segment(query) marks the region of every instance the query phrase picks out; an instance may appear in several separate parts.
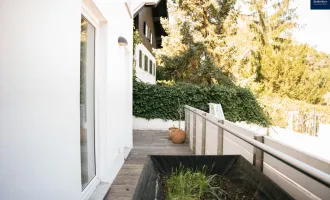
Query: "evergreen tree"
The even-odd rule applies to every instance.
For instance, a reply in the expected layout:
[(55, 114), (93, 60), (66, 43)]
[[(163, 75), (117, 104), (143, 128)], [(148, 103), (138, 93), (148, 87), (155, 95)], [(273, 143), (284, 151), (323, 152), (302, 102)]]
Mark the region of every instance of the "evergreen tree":
[(164, 80), (184, 81), (199, 84), (216, 84), (233, 86), (233, 80), (236, 85), (248, 87), (258, 95), (275, 95), (304, 101), (315, 104), (324, 102), (323, 97), (330, 89), (330, 54), (319, 52), (305, 44), (299, 44), (292, 39), (292, 31), (298, 27), (295, 9), (291, 7), (292, 0), (242, 0), (235, 4), (235, 0), (177, 0), (168, 5), (171, 21), (162, 19), (162, 23), (169, 36), (163, 38), (162, 44), (163, 48), (155, 51), (158, 64), (157, 79)]
[(246, 12), (240, 14), (240, 21), (242, 25), (239, 28), (236, 40), (240, 42), (240, 38), (244, 39), (238, 46), (242, 55), (239, 64), (241, 65), (235, 70), (239, 70), (238, 74), (243, 71), (243, 78), (247, 78), (253, 76), (255, 77), (255, 81), (259, 82), (263, 79), (268, 79), (262, 74), (273, 70), (262, 66), (263, 63), (269, 62), (268, 59), (273, 59), (274, 56), (288, 46), (291, 42), (291, 38), (292, 30), (299, 25), (294, 21), (298, 18), (295, 13), (295, 9), (290, 8), (291, 0), (254, 0), (250, 1), (247, 1), (242, 5), (250, 9)]
[(197, 1), (183, 0), (178, 0), (168, 5), (171, 16), (171, 23), (167, 20), (162, 20), (163, 25), (169, 36), (163, 38), (162, 49), (155, 51), (158, 65), (163, 67), (159, 72), (159, 77), (163, 79), (172, 79), (176, 81), (183, 81), (201, 84), (206, 84), (210, 85), (214, 83), (219, 83), (225, 85), (232, 83), (224, 74), (224, 66), (229, 66), (233, 59), (230, 55), (232, 51), (225, 42), (225, 37), (231, 34), (235, 34), (234, 26), (236, 22), (234, 8), (235, 0), (229, 0), (224, 1), (216, 0), (201, 0)]
[[(327, 91), (329, 87), (329, 56), (323, 55), (323, 61), (319, 62), (317, 57), (320, 53), (314, 50), (307, 45), (300, 45), (294, 42), (291, 37), (293, 30), (299, 26), (296, 22), (297, 16), (295, 13), (295, 8), (290, 7), (292, 0), (254, 0), (247, 2), (250, 11), (248, 15), (241, 15), (243, 20), (247, 25), (249, 32), (249, 39), (244, 42), (247, 42), (240, 47), (245, 51), (249, 46), (249, 54), (242, 63), (244, 64), (238, 67), (245, 73), (250, 70), (250, 76), (253, 75), (254, 86), (257, 85), (260, 92), (269, 95), (275, 94), (312, 103), (321, 103), (322, 97)], [(244, 32), (239, 32), (236, 37), (241, 37)]]

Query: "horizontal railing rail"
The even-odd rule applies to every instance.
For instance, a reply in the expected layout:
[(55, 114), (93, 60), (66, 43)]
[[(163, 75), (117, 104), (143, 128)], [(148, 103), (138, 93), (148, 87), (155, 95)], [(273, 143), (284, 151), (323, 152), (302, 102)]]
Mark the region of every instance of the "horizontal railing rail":
[[(207, 121), (219, 127), (253, 146), (258, 148), (263, 151), (275, 158), (306, 175), (320, 183), (330, 188), (330, 175), (305, 163), (298, 160), (279, 151), (262, 143), (258, 141), (241, 134), (238, 131), (232, 130), (223, 124), (216, 121), (207, 117), (205, 112), (196, 109), (192, 107), (186, 105), (185, 108), (186, 109), (203, 118), (203, 120)], [(188, 126), (186, 122), (186, 127)], [(205, 154), (205, 150), (203, 153)], [(203, 140), (205, 140), (204, 137)], [(195, 140), (194, 143), (196, 143)], [(195, 124), (194, 127), (196, 126)]]

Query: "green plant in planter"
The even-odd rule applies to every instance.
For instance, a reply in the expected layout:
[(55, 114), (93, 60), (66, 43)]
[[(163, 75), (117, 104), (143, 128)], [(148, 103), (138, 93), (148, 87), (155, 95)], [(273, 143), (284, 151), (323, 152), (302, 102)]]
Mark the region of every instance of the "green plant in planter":
[(196, 171), (189, 169), (185, 169), (181, 166), (177, 169), (175, 169), (171, 175), (165, 178), (165, 188), (167, 188), (166, 199), (171, 200), (197, 200), (202, 199), (207, 196), (212, 199), (220, 199), (215, 190), (216, 188), (212, 186), (212, 182), (216, 175), (207, 176), (205, 167), (201, 170), (196, 170)]
[(165, 190), (166, 199), (171, 200), (201, 200), (199, 199), (208, 200), (222, 200), (226, 199), (239, 200), (257, 200), (257, 189), (255, 192), (255, 188), (249, 187), (232, 182), (228, 177), (223, 176), (215, 174), (209, 175), (206, 173), (207, 169), (205, 165), (202, 169), (192, 170), (194, 169), (184, 168), (181, 164), (179, 167), (172, 171), (172, 173), (165, 176), (162, 180), (162, 184)]

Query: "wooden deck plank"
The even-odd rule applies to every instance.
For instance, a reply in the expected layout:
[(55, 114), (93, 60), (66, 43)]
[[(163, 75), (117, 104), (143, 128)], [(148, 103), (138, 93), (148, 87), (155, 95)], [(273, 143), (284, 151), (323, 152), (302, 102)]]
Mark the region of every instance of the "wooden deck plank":
[(144, 165), (146, 163), (148, 155), (194, 155), (190, 149), (189, 144), (173, 144), (168, 138), (167, 132), (163, 131), (134, 131), (133, 136), (133, 148), (130, 154), (122, 167), (117, 175), (106, 196), (104, 200), (125, 200), (132, 199), (134, 192)]

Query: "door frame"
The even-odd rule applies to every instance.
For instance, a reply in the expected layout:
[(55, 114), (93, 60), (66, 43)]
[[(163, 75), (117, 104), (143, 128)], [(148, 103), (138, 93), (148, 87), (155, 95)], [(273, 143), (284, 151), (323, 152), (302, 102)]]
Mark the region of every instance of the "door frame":
[(88, 1), (84, 0), (81, 7), (81, 15), (93, 25), (95, 29), (95, 39), (94, 74), (94, 126), (95, 160), (95, 168), (96, 174), (94, 178), (90, 182), (82, 192), (82, 200), (87, 200), (92, 194), (101, 181), (101, 171), (103, 171), (106, 166), (100, 165), (100, 158), (101, 160), (100, 152), (101, 148), (100, 147), (100, 138), (101, 136), (99, 124), (99, 109), (100, 105), (99, 104), (100, 100), (99, 91), (100, 93), (99, 87), (100, 89), (99, 73), (100, 69), (104, 67), (105, 62), (103, 61), (107, 58), (102, 57), (101, 53), (102, 47), (102, 43), (106, 43), (106, 39), (101, 32), (103, 31), (102, 27), (107, 23), (105, 19), (92, 1)]

